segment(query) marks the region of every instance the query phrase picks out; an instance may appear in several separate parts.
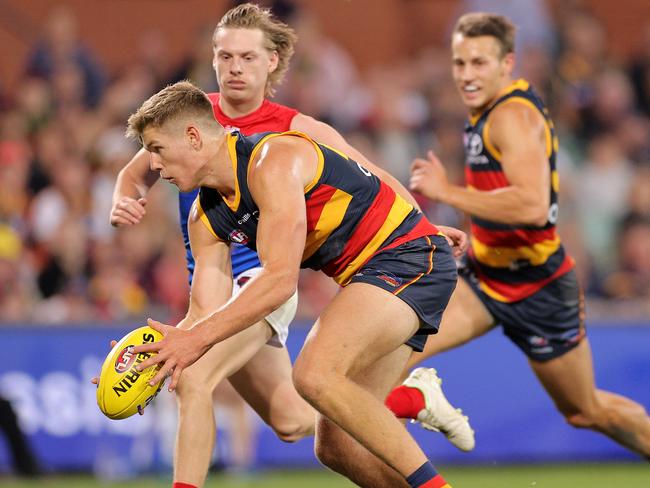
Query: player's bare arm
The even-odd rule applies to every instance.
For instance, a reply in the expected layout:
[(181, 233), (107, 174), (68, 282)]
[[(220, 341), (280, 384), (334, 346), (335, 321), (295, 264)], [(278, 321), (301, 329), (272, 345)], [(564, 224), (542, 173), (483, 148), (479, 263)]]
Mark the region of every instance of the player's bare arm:
[(469, 214), (496, 222), (511, 224), (543, 225), (547, 220), (548, 209), (550, 202), (549, 186), (550, 174), (547, 157), (546, 125), (540, 113), (525, 105), (514, 101), (499, 106), (490, 114), (489, 121), (490, 126), (489, 137), (491, 143), (499, 153), (503, 170), (511, 186), (491, 191), (477, 191), (449, 183), (444, 167), (433, 152), (429, 152), (427, 160), (417, 159), (413, 162), (410, 188), (421, 193), (427, 197), (453, 206)]
[(292, 296), (297, 286), (300, 264), (305, 243), (306, 223), (304, 188), (316, 172), (317, 155), (311, 143), (298, 138), (287, 136), (269, 141), (261, 148), (249, 171), (249, 188), (260, 212), (257, 233), (257, 248), (263, 270), (246, 285), (239, 294), (218, 310), (199, 322), (189, 332), (150, 322), (153, 328), (171, 336), (160, 342), (136, 348), (136, 352), (157, 351), (157, 355), (140, 364), (139, 369), (144, 369), (156, 363), (164, 363), (157, 375), (150, 381), (154, 384), (167, 375), (172, 374), (169, 390), (175, 389), (182, 370), (192, 364), (213, 345), (226, 339), (264, 318)]
[(110, 218), (110, 222), (112, 226), (133, 225), (138, 224), (146, 213), (145, 207), (147, 202), (145, 197), (147, 192), (158, 180), (158, 173), (150, 171), (149, 164), (150, 155), (148, 151), (141, 149), (118, 174), (114, 190)]
[(297, 114), (293, 119), (291, 125), (291, 129), (303, 132), (315, 140), (328, 146), (345, 154), (355, 161), (360, 164), (387, 183), (395, 192), (416, 208), (420, 209), (419, 205), (410, 192), (394, 177), (389, 173), (368, 160), (362, 153), (347, 143), (341, 134), (329, 125), (304, 114)]
[(232, 277), (230, 257), (230, 249), (228, 243), (214, 237), (201, 218), (197, 202), (192, 205), (188, 222), (188, 227), (190, 242), (195, 260), (195, 268), (192, 283), (188, 311), (186, 317), (177, 326), (178, 328), (187, 329), (225, 304), (230, 298), (232, 294)]

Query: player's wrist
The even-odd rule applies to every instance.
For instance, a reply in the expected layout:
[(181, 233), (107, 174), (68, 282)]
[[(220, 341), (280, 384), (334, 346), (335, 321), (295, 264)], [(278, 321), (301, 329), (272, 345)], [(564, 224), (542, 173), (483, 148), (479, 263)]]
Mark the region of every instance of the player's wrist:
[(215, 335), (216, 329), (209, 318), (207, 318), (198, 323), (188, 331), (193, 335), (201, 350), (207, 350), (215, 343), (217, 339)]
[(437, 200), (442, 203), (450, 205), (453, 205), (454, 196), (454, 192), (456, 188), (455, 185), (448, 183), (441, 185), (440, 189), (438, 193), (438, 197)]

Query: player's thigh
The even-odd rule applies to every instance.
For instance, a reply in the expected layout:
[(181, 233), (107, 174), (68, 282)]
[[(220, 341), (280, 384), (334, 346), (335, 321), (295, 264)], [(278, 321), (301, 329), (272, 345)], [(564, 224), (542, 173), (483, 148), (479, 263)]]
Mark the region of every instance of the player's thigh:
[(411, 307), (399, 298), (378, 287), (364, 283), (352, 283), (343, 289), (323, 312), (309, 334), (294, 368), (298, 370), (325, 371), (336, 370), (352, 377), (382, 357), (396, 350), (414, 334), (419, 326), (419, 318)]
[[(181, 383), (190, 382), (212, 391), (220, 381), (232, 375), (251, 359), (264, 345), (271, 336), (272, 332), (266, 321), (261, 321), (214, 345), (198, 360), (188, 368), (184, 370), (181, 376)], [(179, 383), (181, 390), (183, 385)]]
[(292, 384), (292, 366), (288, 352), (285, 347), (280, 348), (268, 345), (264, 345), (236, 372), (229, 377), (230, 383), (254, 410), (268, 423), (273, 409), (281, 409), (292, 404), (294, 399), (302, 401)]
[(242, 397), (228, 381), (221, 381), (216, 387), (213, 392), (213, 396), (212, 397), (215, 404), (232, 408), (238, 408), (243, 402)]
[(443, 314), (440, 326), (437, 334), (429, 336), (424, 349), (421, 353), (415, 351), (409, 361), (409, 367), (413, 366), (426, 358), (447, 350), (452, 349), (486, 333), (494, 327), (494, 319), (488, 310), (464, 278), (459, 278), (455, 289)]
[(577, 346), (560, 356), (550, 360), (542, 362), (528, 359), (532, 368), (539, 380), (551, 397), (559, 410), (566, 416), (582, 412), (587, 412), (596, 406), (596, 392), (592, 359), (589, 341), (585, 338)]
[[(380, 358), (372, 364), (352, 376), (353, 381), (371, 393), (382, 403), (394, 385), (398, 382), (400, 374), (411, 352), (411, 348), (404, 344), (396, 350)], [(338, 449), (346, 446), (345, 451), (358, 449), (358, 442), (325, 416), (318, 414), (316, 424), (316, 435), (320, 442), (336, 443)]]

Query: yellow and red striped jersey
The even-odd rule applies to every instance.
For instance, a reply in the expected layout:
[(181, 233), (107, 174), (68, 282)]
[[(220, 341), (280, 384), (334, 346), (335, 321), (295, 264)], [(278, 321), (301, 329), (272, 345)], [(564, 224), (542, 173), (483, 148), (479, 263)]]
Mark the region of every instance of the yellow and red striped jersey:
[(312, 143), (318, 156), (318, 166), (314, 178), (305, 188), (307, 232), (301, 267), (321, 270), (342, 286), (346, 285), (354, 274), (378, 251), (425, 235), (434, 235), (439, 232), (424, 216), (376, 176), (342, 153), (316, 142), (301, 132), (264, 133), (246, 137), (236, 131), (226, 135), (236, 183), (234, 200), (226, 201), (217, 190), (205, 187), (201, 188), (198, 201), (201, 218), (215, 236), (223, 240), (243, 244), (255, 250), (259, 210), (250, 193), (248, 186), (248, 171), (250, 163), (263, 144), (271, 138), (286, 135), (305, 138)]
[(465, 126), (464, 143), (466, 159), (466, 178), (468, 187), (481, 191), (489, 191), (510, 186), (500, 162), (501, 154), (491, 143), (489, 137), (490, 123), (489, 116), (495, 107), (508, 103), (521, 103), (539, 111), (545, 119), (547, 156), (551, 174), (550, 205), (546, 224), (540, 227), (529, 225), (507, 225), (471, 216), (471, 246), (468, 253), (468, 260), (478, 276), (480, 286), (488, 295), (502, 302), (514, 302), (530, 296), (545, 285), (573, 268), (574, 262), (564, 249), (556, 230), (558, 207), (559, 180), (556, 167), (558, 144), (553, 123), (546, 108), (527, 81), (521, 79), (514, 82), (483, 112), (470, 119)]

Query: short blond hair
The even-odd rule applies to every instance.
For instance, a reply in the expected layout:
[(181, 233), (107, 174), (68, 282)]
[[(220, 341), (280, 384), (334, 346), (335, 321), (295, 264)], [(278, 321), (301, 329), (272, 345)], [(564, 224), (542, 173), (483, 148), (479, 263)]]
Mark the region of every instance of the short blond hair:
[(479, 12), (473, 12), (461, 16), (454, 27), (453, 34), (460, 34), (468, 38), (486, 36), (494, 37), (500, 45), (501, 57), (514, 52), (514, 45), (516, 29), (515, 25), (506, 17), (498, 14)]
[(214, 118), (212, 104), (210, 100), (202, 90), (188, 81), (181, 81), (166, 87), (145, 101), (129, 118), (127, 124), (126, 136), (133, 139), (141, 140), (144, 130), (149, 127), (161, 127), (169, 121), (183, 116), (192, 117), (199, 121), (208, 121), (211, 125), (218, 126)]
[(289, 66), (289, 62), (294, 53), (294, 48), (297, 38), (294, 30), (289, 26), (275, 17), (270, 10), (251, 3), (245, 3), (231, 9), (222, 17), (214, 31), (213, 40), (216, 38), (216, 34), (219, 29), (230, 28), (259, 29), (264, 35), (266, 49), (270, 52), (278, 52), (278, 64), (276, 68), (268, 77), (265, 88), (265, 96), (273, 96), (276, 87), (281, 84)]

